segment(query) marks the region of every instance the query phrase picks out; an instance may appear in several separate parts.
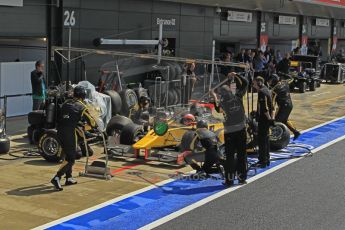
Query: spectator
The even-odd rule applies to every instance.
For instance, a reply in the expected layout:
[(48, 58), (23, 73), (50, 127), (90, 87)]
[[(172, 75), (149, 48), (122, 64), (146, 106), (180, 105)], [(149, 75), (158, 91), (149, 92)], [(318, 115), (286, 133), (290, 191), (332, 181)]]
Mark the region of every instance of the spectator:
[(280, 72), (288, 74), (289, 73), (290, 65), (290, 54), (288, 53), (287, 52), (283, 60), (278, 63), (277, 67), (277, 71)]
[[(254, 65), (254, 68), (256, 73), (261, 73), (264, 72), (265, 65), (267, 64), (267, 59), (265, 57), (263, 52), (261, 51), (259, 51), (257, 55), (256, 54), (253, 61)], [(258, 74), (260, 75), (262, 74)]]
[(283, 58), (280, 50), (277, 50), (276, 57), (276, 62), (279, 63)]
[(44, 77), (44, 65), (43, 61), (37, 61), (35, 65), (35, 70), (31, 72), (31, 78), (32, 92), (33, 106), (33, 110), (43, 110), (44, 108), (46, 96), (46, 85)]
[(241, 52), (238, 54), (237, 59), (238, 62), (246, 63), (248, 58), (247, 57), (245, 49), (241, 49)]

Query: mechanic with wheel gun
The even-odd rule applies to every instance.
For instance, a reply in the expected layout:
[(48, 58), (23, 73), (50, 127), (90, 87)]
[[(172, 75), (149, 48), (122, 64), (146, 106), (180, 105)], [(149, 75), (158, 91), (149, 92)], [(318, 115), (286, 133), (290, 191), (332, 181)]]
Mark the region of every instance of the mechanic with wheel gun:
[[(208, 124), (206, 120), (199, 120), (196, 125), (197, 129), (195, 133), (194, 137), (190, 145), (191, 153), (185, 156), (186, 163), (190, 165), (193, 169), (197, 171), (196, 175), (208, 177), (208, 173), (209, 174), (220, 172), (224, 176), (223, 170), (223, 166), (220, 165), (218, 154), (218, 138), (216, 134), (208, 129)], [(204, 162), (201, 168), (198, 163), (198, 161), (202, 161), (204, 156)], [(218, 166), (215, 169), (214, 165)]]
[[(246, 141), (247, 138), (246, 133), (246, 119), (243, 101), (243, 97), (247, 91), (248, 81), (244, 77), (232, 72), (228, 74), (229, 82), (219, 88), (220, 99), (218, 100), (216, 93), (212, 89), (209, 94), (214, 98), (215, 108), (217, 112), (223, 112), (224, 116), (224, 135), (226, 159), (225, 175), (225, 180), (224, 185), (229, 186), (233, 186), (236, 173), (240, 184), (246, 183), (247, 175), (247, 164)], [(237, 153), (237, 164), (235, 161), (235, 153)]]
[(52, 178), (51, 182), (57, 190), (62, 191), (63, 189), (60, 182), (61, 177), (65, 174), (66, 176), (66, 180), (65, 185), (73, 185), (77, 183), (72, 176), (72, 168), (75, 162), (76, 156), (77, 139), (78, 137), (77, 132), (81, 131), (77, 129), (81, 122), (87, 122), (91, 127), (96, 128), (97, 126), (96, 121), (92, 117), (88, 111), (83, 101), (85, 98), (87, 93), (85, 88), (81, 86), (76, 86), (74, 89), (73, 99), (67, 101), (63, 104), (60, 112), (60, 116), (58, 121), (57, 130), (58, 137), (61, 143), (61, 146), (65, 155), (65, 159), (62, 164), (55, 176)]
[[(292, 139), (296, 140), (300, 135), (300, 132), (294, 127), (291, 121), (289, 121), (289, 116), (293, 108), (292, 99), (291, 99), (289, 83), (294, 80), (291, 78), (282, 82), (277, 74), (273, 74), (270, 78), (268, 82), (271, 88), (272, 93), (273, 109), (273, 119), (275, 119), (275, 121), (284, 123), (293, 133), (294, 134), (294, 138)], [(277, 105), (277, 114), (275, 111), (275, 105)]]
[(259, 155), (258, 160), (257, 166), (263, 168), (270, 165), (270, 156), (269, 151), (270, 153), (269, 136), (269, 127), (274, 125), (273, 114), (273, 109), (272, 98), (271, 93), (265, 84), (264, 77), (259, 76), (253, 80), (253, 86), (258, 92), (257, 110), (258, 132), (258, 148), (259, 146), (258, 155)]

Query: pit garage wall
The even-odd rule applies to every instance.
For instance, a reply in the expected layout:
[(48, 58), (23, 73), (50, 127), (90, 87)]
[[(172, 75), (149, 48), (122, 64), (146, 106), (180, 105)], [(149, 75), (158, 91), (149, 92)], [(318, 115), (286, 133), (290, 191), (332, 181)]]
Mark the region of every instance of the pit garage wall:
[(262, 13), (262, 19), (261, 17), (262, 22), (266, 22), (267, 31), (268, 35), (268, 46), (272, 48), (275, 51), (280, 50), (282, 55), (286, 53), (291, 51), (291, 50), (296, 47), (293, 47), (293, 41), (295, 41), (299, 39), (299, 32), (300, 20), (299, 16), (293, 15), (297, 18), (296, 25), (291, 25), (279, 24), (277, 19), (279, 15), (284, 16), (294, 16), (292, 15), (279, 14), (265, 13), (266, 12)]
[(47, 37), (47, 9), (45, 0), (24, 0), (24, 7), (16, 7), (0, 6), (0, 62), (11, 62), (18, 59), (21, 61), (34, 61), (40, 59), (46, 59), (46, 48), (42, 39)]
[[(188, 57), (211, 58), (213, 33), (213, 24), (214, 8), (199, 6), (148, 0), (101, 0), (97, 1), (91, 0), (63, 0), (63, 12), (67, 11), (74, 11), (74, 15), (76, 19), (75, 25), (72, 28), (72, 46), (91, 48), (95, 48), (93, 41), (95, 38), (124, 33), (131, 31), (136, 31), (122, 35), (116, 38), (141, 39), (156, 39), (158, 36), (157, 18), (168, 19), (175, 19), (175, 25), (170, 25), (164, 26), (163, 37), (176, 38), (176, 56)], [(115, 60), (111, 57), (97, 55), (83, 58), (86, 66), (88, 79), (95, 84), (98, 79), (98, 71), (101, 65), (109, 61)], [(81, 70), (82, 62), (78, 61), (71, 64), (71, 80), (80, 80), (83, 74)], [(152, 49), (155, 47), (116, 47), (116, 49), (138, 52), (148, 49)], [(63, 44), (68, 45), (68, 28), (63, 28)], [(65, 76), (66, 70), (64, 66), (63, 71), (63, 76)], [(105, 47), (108, 49), (115, 49), (111, 47)]]
[(252, 22), (247, 22), (227, 21), (227, 11), (230, 10), (244, 12), (250, 12), (248, 11), (232, 9), (223, 9), (223, 14), (214, 16), (214, 22), (213, 24), (214, 28), (213, 32), (214, 38), (218, 44), (216, 52), (220, 55), (219, 43), (233, 43), (235, 46), (236, 52), (243, 48), (254, 48), (258, 45), (256, 44), (257, 30), (257, 12), (252, 12)]
[(316, 26), (314, 20), (317, 18), (313, 17), (304, 17), (307, 19), (305, 19), (307, 23), (307, 31), (308, 39), (311, 40), (318, 40), (320, 43), (322, 53), (321, 60), (327, 60), (329, 53), (329, 49), (330, 43), (329, 45), (329, 40), (331, 36), (331, 23), (330, 21), (330, 26), (326, 27), (322, 26)]
[(337, 35), (336, 35), (338, 39), (337, 46), (336, 52), (337, 51), (341, 51), (339, 50), (343, 48), (345, 51), (345, 20), (337, 20), (335, 23), (337, 30)]

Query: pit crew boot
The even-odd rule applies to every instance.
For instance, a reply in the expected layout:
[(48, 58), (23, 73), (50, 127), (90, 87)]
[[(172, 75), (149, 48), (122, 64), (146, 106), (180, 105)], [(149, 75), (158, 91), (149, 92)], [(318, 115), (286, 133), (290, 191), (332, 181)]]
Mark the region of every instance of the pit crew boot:
[(302, 134), (300, 132), (296, 130), (294, 133), (293, 131), (294, 135), (293, 140), (295, 140)]
[(66, 178), (65, 186), (66, 184), (66, 186), (73, 185), (77, 184), (77, 183), (76, 179), (75, 181), (73, 177), (68, 177), (70, 178)]
[(60, 191), (64, 190), (63, 189), (60, 182), (60, 178), (57, 176), (55, 176), (55, 177), (51, 179), (51, 182), (54, 186), (56, 190)]

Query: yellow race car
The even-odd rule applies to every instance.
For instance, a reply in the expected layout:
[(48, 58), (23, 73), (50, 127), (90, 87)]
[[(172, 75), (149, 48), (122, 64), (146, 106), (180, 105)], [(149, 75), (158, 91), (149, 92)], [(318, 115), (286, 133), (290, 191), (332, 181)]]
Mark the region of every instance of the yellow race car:
[[(189, 146), (194, 136), (195, 130), (195, 121), (188, 124), (182, 122), (184, 115), (191, 113), (189, 109), (183, 108), (171, 114), (165, 113), (155, 115), (155, 120), (152, 128), (142, 125), (135, 124), (128, 118), (121, 116), (116, 116), (109, 122), (107, 130), (109, 143), (108, 150), (113, 156), (117, 157), (128, 156), (150, 160), (160, 161), (167, 163), (180, 165), (184, 164), (184, 157), (183, 152), (189, 150)], [(221, 146), (224, 142), (224, 135), (222, 118), (222, 114), (217, 113), (214, 109), (213, 104), (207, 103), (198, 103), (199, 113), (198, 119), (204, 119), (208, 121), (209, 129), (214, 131), (217, 135)], [(286, 147), (290, 139), (290, 135), (286, 126), (281, 123), (277, 123), (275, 127), (271, 127), (271, 138), (270, 136), (271, 145), (276, 149), (280, 149)], [(257, 126), (256, 121), (250, 118), (248, 124), (248, 135), (247, 152), (254, 152), (256, 145), (256, 130)]]

